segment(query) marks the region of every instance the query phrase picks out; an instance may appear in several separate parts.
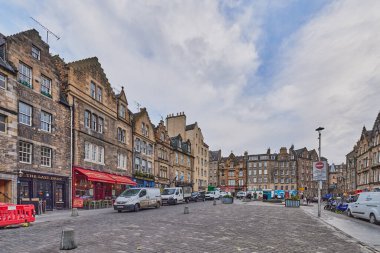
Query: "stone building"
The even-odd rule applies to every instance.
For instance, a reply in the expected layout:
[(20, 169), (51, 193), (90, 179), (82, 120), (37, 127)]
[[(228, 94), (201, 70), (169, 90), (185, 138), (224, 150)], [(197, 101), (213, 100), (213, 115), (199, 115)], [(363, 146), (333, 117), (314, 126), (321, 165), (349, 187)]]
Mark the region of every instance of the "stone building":
[(18, 109), (17, 86), (18, 86), (15, 69), (11, 67), (6, 58), (6, 37), (0, 33), (0, 162), (0, 202), (7, 203), (17, 203), (17, 171), (18, 173), (17, 163), (18, 159), (17, 154), (17, 150), (18, 122), (17, 124)]
[(369, 131), (364, 127), (363, 127), (360, 139), (358, 140), (357, 145), (358, 151), (356, 159), (357, 163), (357, 189), (362, 190), (369, 190), (370, 176), (370, 157), (371, 159), (370, 145), (372, 132), (370, 129)]
[(193, 190), (195, 191), (202, 190), (206, 190), (208, 185), (209, 163), (208, 165), (209, 155), (209, 146), (205, 143), (203, 134), (197, 122), (186, 126), (186, 115), (182, 112), (175, 115), (173, 114), (167, 116), (166, 121), (169, 137), (175, 137), (179, 135), (185, 140), (189, 140), (193, 146), (191, 151), (194, 158), (194, 167), (192, 173), (192, 182), (194, 183)]
[(344, 193), (348, 193), (345, 187), (345, 182), (344, 173), (346, 170), (346, 165), (343, 163), (339, 165), (335, 165), (334, 163), (329, 166), (329, 172), (328, 176), (329, 180), (328, 181), (328, 192), (338, 196), (342, 196)]
[[(295, 150), (295, 157), (297, 161), (297, 186), (300, 193), (307, 197), (313, 197), (318, 196), (318, 182), (313, 180), (313, 163), (319, 160), (318, 154), (314, 149), (309, 151), (305, 147), (301, 149)], [(321, 191), (327, 193), (326, 185), (327, 179), (322, 187)], [(326, 191), (322, 191), (324, 189)]]
[[(81, 207), (81, 200), (92, 199), (97, 200), (110, 199), (119, 194), (129, 185), (135, 184), (131, 181), (132, 169), (132, 131), (131, 118), (127, 107), (128, 105), (123, 88), (119, 94), (115, 94), (97, 58), (95, 57), (67, 63), (55, 55), (54, 60), (61, 77), (63, 89), (69, 103), (72, 108), (73, 134), (73, 199), (75, 207)], [(68, 121), (67, 126), (71, 126)]]
[(209, 162), (208, 160), (209, 166), (208, 164), (209, 169), (208, 174), (209, 172), (208, 183), (211, 186), (218, 186), (218, 181), (219, 183), (218, 176), (218, 168), (221, 157), (221, 150), (217, 150), (219, 151), (209, 151)]
[(206, 190), (208, 185), (208, 176), (209, 172), (208, 163), (209, 155), (208, 157), (209, 151), (209, 146), (204, 142), (204, 138), (200, 127), (199, 127), (197, 122), (189, 125), (186, 125), (185, 129), (186, 133), (186, 138), (189, 139), (192, 145), (192, 154), (194, 157), (194, 170), (193, 177), (194, 187), (194, 191), (202, 190)]
[(33, 29), (6, 37), (6, 58), (13, 68), (18, 70), (17, 75), (17, 85), (12, 86), (17, 92), (18, 120), (17, 168), (18, 174), (18, 202), (27, 201), (34, 198), (38, 198), (46, 203), (46, 209), (51, 210), (57, 207), (69, 207), (69, 181), (71, 176), (70, 161), (70, 110), (66, 101), (61, 94), (61, 82), (49, 50), (49, 45), (43, 41), (37, 31)]
[(346, 156), (352, 160), (356, 169), (356, 182), (357, 190), (362, 191), (380, 191), (380, 113), (376, 117), (372, 130), (367, 130), (366, 127), (363, 127), (361, 135), (354, 148), (354, 151), (352, 151)]
[(347, 192), (347, 193), (354, 194), (356, 190), (357, 186), (356, 185), (356, 164), (357, 148), (355, 145), (353, 149), (350, 153), (349, 152), (346, 156), (346, 171), (343, 176), (345, 179), (345, 188)]
[(154, 165), (155, 170), (154, 174), (156, 179), (155, 181), (156, 187), (162, 188), (169, 187), (174, 180), (175, 176), (174, 175), (172, 163), (172, 152), (170, 139), (163, 121), (160, 121), (158, 125), (154, 128), (155, 140), (155, 167)]
[(188, 186), (193, 187), (192, 174), (194, 166), (194, 158), (191, 151), (193, 146), (189, 140), (185, 141), (183, 140), (181, 135), (179, 134), (175, 137), (171, 137), (171, 146), (173, 154), (172, 156), (172, 160), (174, 176), (174, 186)]
[[(249, 155), (247, 164), (248, 174), (248, 189), (251, 190), (275, 189), (274, 183), (274, 179), (276, 179), (276, 183), (280, 183), (282, 181), (278, 179), (278, 172), (276, 172), (277, 166), (277, 154), (271, 154), (269, 148), (266, 154), (259, 154)], [(279, 189), (284, 188), (284, 186), (280, 186)]]
[(220, 159), (218, 171), (219, 175), (219, 186), (223, 191), (230, 192), (236, 195), (238, 191), (247, 191), (247, 166), (246, 168), (248, 156), (246, 152), (244, 156), (236, 156), (232, 153), (227, 157), (223, 157)]
[(133, 115), (133, 132), (134, 154), (134, 178), (138, 185), (142, 187), (154, 187), (155, 181), (154, 170), (155, 172), (155, 156), (154, 158), (155, 150), (155, 142), (154, 125), (152, 124), (147, 111), (146, 108), (140, 108), (140, 111), (134, 114)]

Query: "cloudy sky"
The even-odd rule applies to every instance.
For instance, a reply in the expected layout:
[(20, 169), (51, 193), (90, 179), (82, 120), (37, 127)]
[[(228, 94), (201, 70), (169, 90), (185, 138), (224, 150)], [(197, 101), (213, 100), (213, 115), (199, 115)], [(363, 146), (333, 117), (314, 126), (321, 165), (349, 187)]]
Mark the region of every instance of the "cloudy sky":
[(325, 127), (322, 137), (322, 155), (336, 163), (345, 162), (345, 157), (360, 136), (364, 124), (370, 130), (380, 109), (380, 0), (357, 1), (302, 0), (254, 1), (192, 1), (188, 0), (146, 1), (84, 1), (0, 0), (0, 32), (9, 35), (31, 28), (39, 29), (44, 39), (45, 33), (28, 17), (34, 17), (62, 38), (57, 41), (50, 37), (51, 53), (58, 54), (68, 62), (94, 56), (98, 57), (115, 91), (125, 87), (130, 109), (135, 112), (138, 103), (147, 108), (154, 124), (169, 113), (186, 112), (188, 125), (197, 121), (211, 150), (221, 149), (225, 156), (231, 151), (240, 155), (246, 150), (250, 153), (264, 153), (268, 147), (277, 152), (281, 146), (313, 149), (318, 147), (317, 133), (315, 129), (319, 126)]

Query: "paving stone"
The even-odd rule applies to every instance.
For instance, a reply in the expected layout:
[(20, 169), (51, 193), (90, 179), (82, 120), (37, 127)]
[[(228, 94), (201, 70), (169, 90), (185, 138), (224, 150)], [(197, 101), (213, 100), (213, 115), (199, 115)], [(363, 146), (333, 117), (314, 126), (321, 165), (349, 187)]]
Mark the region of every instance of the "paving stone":
[(45, 217), (45, 222), (40, 221), (28, 228), (8, 229), (0, 230), (0, 252), (39, 252), (59, 252), (60, 235), (62, 227), (68, 226), (74, 228), (78, 247), (70, 252), (102, 252), (157, 252), (168, 253), (189, 252), (193, 253), (204, 252), (210, 253), (217, 252), (240, 252), (244, 253), (261, 252), (343, 252), (348, 253), (369, 252), (355, 241), (341, 234), (315, 219), (312, 219), (300, 209), (286, 208), (279, 205), (248, 205), (238, 204), (213, 206), (211, 201), (190, 204), (192, 211), (187, 215), (183, 214), (184, 205), (170, 206), (165, 206), (159, 209), (143, 210), (139, 212), (119, 213), (110, 209), (90, 211), (81, 211), (80, 216), (73, 218), (66, 216), (51, 216), (51, 220)]

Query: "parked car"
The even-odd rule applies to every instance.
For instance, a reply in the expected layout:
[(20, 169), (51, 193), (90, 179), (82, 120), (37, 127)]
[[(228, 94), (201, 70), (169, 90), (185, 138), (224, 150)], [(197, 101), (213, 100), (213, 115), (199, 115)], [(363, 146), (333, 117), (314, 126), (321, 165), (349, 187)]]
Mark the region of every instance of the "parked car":
[(236, 196), (238, 198), (236, 199), (241, 199), (245, 197), (246, 197), (247, 193), (243, 191), (239, 191)]
[(140, 210), (140, 209), (152, 207), (159, 208), (161, 205), (161, 199), (160, 190), (157, 188), (131, 188), (133, 189), (128, 189), (121, 193), (119, 197), (116, 198), (114, 205), (114, 210), (116, 210), (120, 213), (124, 210), (131, 210), (136, 212)]
[(193, 192), (191, 195), (190, 199), (188, 200), (196, 202), (199, 201), (205, 201), (205, 192)]
[(369, 220), (371, 224), (379, 223), (380, 221), (380, 192), (362, 192), (361, 194), (360, 192), (358, 199), (353, 203), (349, 203), (347, 211), (347, 215), (352, 217), (361, 218)]
[(173, 187), (171, 188), (165, 188), (162, 193), (161, 196), (162, 200), (162, 204), (174, 204), (174, 205), (179, 203), (188, 202), (190, 199), (191, 195), (191, 191), (192, 191), (191, 187)]
[(318, 201), (318, 197), (312, 197), (311, 200), (311, 202), (317, 203)]
[(206, 191), (205, 198), (208, 199), (220, 199), (220, 191), (208, 191), (207, 193)]

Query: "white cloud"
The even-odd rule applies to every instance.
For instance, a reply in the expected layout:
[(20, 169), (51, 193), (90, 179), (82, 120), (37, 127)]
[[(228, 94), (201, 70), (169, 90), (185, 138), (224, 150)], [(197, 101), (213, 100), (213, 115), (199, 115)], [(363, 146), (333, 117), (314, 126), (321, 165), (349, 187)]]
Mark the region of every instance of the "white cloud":
[[(185, 110), (189, 123), (197, 120), (211, 149), (222, 148), (225, 155), (231, 150), (240, 154), (245, 150), (254, 153), (265, 152), (267, 147), (278, 151), (281, 146), (289, 146), (293, 143), (298, 148), (317, 148), (317, 133), (313, 130), (320, 125), (327, 127), (323, 134), (323, 154), (336, 162), (342, 162), (360, 134), (362, 125), (366, 124), (370, 129), (379, 109), (377, 99), (380, 94), (379, 58), (380, 54), (380, 30), (376, 27), (380, 22), (379, 1), (368, 1), (364, 4), (354, 1), (335, 1), (325, 8), (290, 37), (282, 46), (282, 54), (276, 56), (279, 72), (273, 77), (274, 81), (266, 94), (245, 91), (258, 84), (248, 82), (248, 76), (252, 76), (262, 62), (257, 53), (257, 39), (266, 32), (261, 26), (267, 9), (282, 7), (283, 2), (261, 2), (227, 1), (221, 4), (216, 1), (115, 1), (100, 2), (72, 0), (68, 1), (44, 2), (36, 1), (30, 13), (63, 37), (58, 41), (51, 41), (52, 49), (70, 61), (93, 56), (98, 56), (107, 75), (114, 87), (124, 86), (131, 109), (135, 110), (134, 101), (138, 101), (151, 112), (151, 118), (157, 122), (160, 116)], [(239, 8), (232, 19), (220, 10), (224, 8)]]

